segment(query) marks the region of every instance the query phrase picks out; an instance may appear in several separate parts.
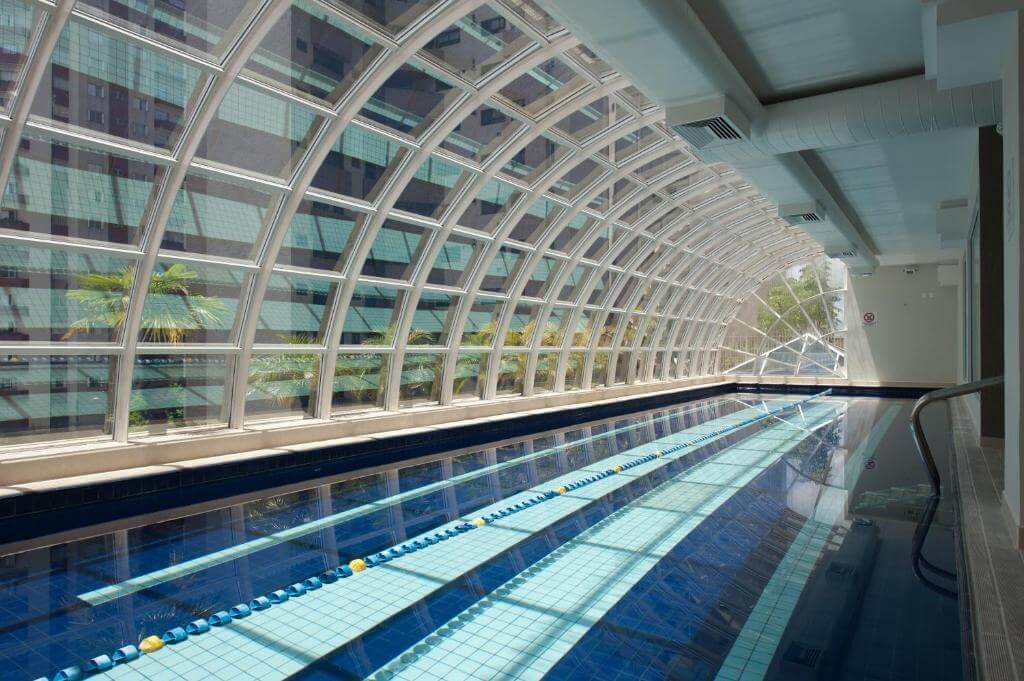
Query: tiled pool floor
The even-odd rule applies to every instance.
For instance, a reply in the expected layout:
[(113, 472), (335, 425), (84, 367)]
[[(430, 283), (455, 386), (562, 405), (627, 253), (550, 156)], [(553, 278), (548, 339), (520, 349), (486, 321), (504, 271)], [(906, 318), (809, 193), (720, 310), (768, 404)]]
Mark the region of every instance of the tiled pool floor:
[[(782, 398), (756, 399), (734, 396), (540, 437), (475, 453), (323, 486), (289, 500), (229, 510), (167, 540), (133, 541), (130, 535), (84, 545), (113, 548), (77, 561), (70, 556), (74, 543), (11, 557), (19, 573), (1, 572), (9, 598), (0, 651), (27, 680), (76, 664), (309, 578), (394, 546), (410, 549), (383, 563), (160, 649), (102, 674), (113, 679), (406, 678), (410, 679), (517, 678), (816, 678), (794, 674), (792, 651), (803, 645), (799, 628), (814, 611), (801, 595), (822, 592), (821, 568), (848, 564), (854, 577), (841, 592), (862, 597), (874, 575), (867, 566), (888, 534), (884, 522), (852, 515), (852, 504), (886, 504), (876, 489), (865, 495), (862, 480), (876, 468), (904, 404), (898, 401)], [(945, 677), (923, 664), (919, 678), (958, 678), (959, 648), (945, 651)], [(932, 628), (958, 629), (955, 604), (932, 609)], [(822, 628), (845, 629), (855, 641), (856, 613), (822, 616)], [(820, 644), (829, 669), (842, 674), (852, 652), (836, 655), (827, 636)], [(39, 558), (49, 552), (50, 573), (31, 569), (25, 558)], [(938, 530), (939, 562), (950, 550), (946, 531)], [(890, 473), (914, 477), (904, 462), (893, 462)], [(52, 620), (27, 618), (32, 607), (50, 612)], [(428, 539), (448, 529), (454, 537), (428, 544)], [(53, 639), (56, 631), (69, 632), (66, 648)], [(33, 650), (30, 631), (47, 631)]]

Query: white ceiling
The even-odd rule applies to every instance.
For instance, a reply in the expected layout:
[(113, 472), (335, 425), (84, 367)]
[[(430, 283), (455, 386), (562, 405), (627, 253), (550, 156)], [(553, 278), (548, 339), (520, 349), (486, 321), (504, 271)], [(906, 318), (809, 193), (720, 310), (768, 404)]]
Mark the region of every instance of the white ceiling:
[(956, 258), (958, 250), (941, 249), (936, 228), (936, 209), (941, 200), (965, 198), (972, 170), (971, 159), (976, 147), (977, 131), (960, 129), (911, 136), (856, 146), (817, 152), (860, 218), (880, 252), (880, 260), (885, 264), (903, 264)]
[(690, 4), (762, 102), (767, 103), (924, 72), (920, 0), (691, 0)]
[[(540, 0), (541, 4), (577, 34), (585, 36), (593, 50), (626, 75), (658, 103), (668, 107), (723, 93), (748, 110), (754, 97), (765, 105), (859, 86), (925, 74), (925, 34), (935, 22), (934, 14), (926, 15), (923, 0), (629, 0)], [(967, 198), (976, 151), (977, 130), (957, 129), (844, 148), (800, 152), (799, 161), (810, 167), (836, 208), (825, 206), (829, 216), (817, 238), (828, 249), (836, 234), (826, 233), (830, 223), (851, 225), (879, 262), (886, 264), (941, 262), (957, 257), (957, 251), (941, 248), (935, 216), (942, 201)], [(737, 166), (762, 192), (780, 202), (804, 201), (807, 195), (819, 200), (821, 190), (799, 179), (779, 156), (734, 161)], [(981, 0), (945, 0), (970, 4)]]
[[(690, 0), (691, 5), (714, 38), (763, 103), (772, 103), (925, 72), (921, 1), (913, 0)], [(898, 264), (941, 261), (957, 257), (957, 251), (940, 248), (935, 215), (940, 201), (966, 197), (976, 145), (976, 130), (955, 130), (914, 136), (858, 146), (815, 152), (876, 246), (880, 263)]]

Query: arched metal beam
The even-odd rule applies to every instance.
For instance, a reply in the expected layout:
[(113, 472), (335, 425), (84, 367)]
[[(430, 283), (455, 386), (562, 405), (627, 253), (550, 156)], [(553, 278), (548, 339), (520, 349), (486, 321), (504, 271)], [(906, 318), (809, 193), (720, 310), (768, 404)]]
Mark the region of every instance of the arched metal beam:
[[(442, 230), (438, 231), (421, 261), (419, 269), (414, 276), (413, 289), (396, 332), (396, 338), (405, 338), (409, 332), (417, 305), (432, 264), (462, 215), (486, 184), (523, 148), (546, 132), (565, 117), (624, 86), (624, 81), (616, 79), (587, 92), (581, 97), (571, 98), (527, 127), (528, 134), (520, 135), (516, 143), (489, 160), (489, 170), (478, 177), (449, 213)], [(449, 331), (445, 365), (451, 348), (459, 349), (463, 323), (457, 323), (464, 311), (469, 314), (464, 301), (477, 293), (477, 287), (504, 241), (535, 201), (541, 198), (565, 173), (591, 157), (599, 144), (592, 141), (572, 150), (539, 177), (531, 190), (522, 194), (511, 209), (503, 216), (492, 238), (474, 265), (455, 310), (449, 310), (446, 321)], [(440, 404), (449, 404), (453, 398), (452, 392), (454, 375), (442, 370)], [(597, 138), (601, 143), (611, 134), (626, 134), (631, 131), (623, 127), (616, 127)], [(401, 366), (407, 347), (396, 348), (394, 364)], [(398, 375), (392, 374), (389, 391), (398, 391)]]
[(249, 20), (236, 37), (234, 43), (224, 54), (221, 72), (210, 77), (194, 97), (193, 111), (182, 131), (173, 154), (175, 159), (159, 188), (143, 233), (143, 255), (137, 265), (125, 316), (122, 360), (117, 369), (114, 418), (114, 440), (127, 441), (128, 436), (131, 389), (135, 354), (138, 344), (143, 310), (150, 280), (154, 270), (165, 230), (179, 188), (187, 175), (191, 163), (207, 129), (225, 96), (251, 55), (276, 22), (292, 5), (284, 0), (263, 0), (254, 8)]
[[(296, 213), (306, 199), (306, 194), (334, 144), (365, 104), (389, 78), (442, 30), (483, 4), (483, 0), (460, 1), (451, 3), (417, 24), (397, 46), (381, 54), (362, 79), (351, 87), (335, 108), (334, 117), (325, 122), (293, 173), (290, 192), (274, 216), (260, 258), (260, 270), (252, 285), (240, 334), (241, 354), (233, 379), (231, 423), (239, 428), (244, 421), (245, 398), (252, 355), (252, 346), (263, 298), (269, 285), (278, 254)], [(403, 177), (407, 180), (418, 168), (418, 163), (410, 171), (409, 167), (421, 154), (407, 152), (396, 157), (381, 182), (385, 183), (374, 214), (364, 219), (364, 228), (357, 232), (361, 237), (347, 264), (346, 277), (336, 288), (333, 305), (324, 311), (327, 331), (321, 342), (326, 346), (320, 363), (319, 390), (311, 407), (313, 417), (326, 418), (330, 415), (331, 392), (341, 324), (359, 272), (376, 234), (368, 234), (374, 223), (378, 230), (391, 206), (385, 204), (389, 199), (393, 206), (397, 184), (404, 187)], [(460, 100), (424, 133), (428, 136), (447, 126), (455, 108), (461, 110), (473, 96), (465, 93)]]

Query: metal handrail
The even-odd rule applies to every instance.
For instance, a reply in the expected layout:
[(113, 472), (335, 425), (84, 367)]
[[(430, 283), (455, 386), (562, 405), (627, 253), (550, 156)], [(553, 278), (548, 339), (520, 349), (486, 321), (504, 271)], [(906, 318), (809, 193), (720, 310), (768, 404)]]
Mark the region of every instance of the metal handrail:
[(971, 382), (930, 392), (921, 397), (914, 405), (910, 418), (913, 437), (917, 446), (920, 457), (929, 475), (934, 496), (939, 496), (941, 492), (941, 479), (930, 448), (927, 443), (920, 418), (921, 413), (926, 406), (935, 402), (978, 392), (986, 388), (1004, 384), (1004, 376), (999, 376)]

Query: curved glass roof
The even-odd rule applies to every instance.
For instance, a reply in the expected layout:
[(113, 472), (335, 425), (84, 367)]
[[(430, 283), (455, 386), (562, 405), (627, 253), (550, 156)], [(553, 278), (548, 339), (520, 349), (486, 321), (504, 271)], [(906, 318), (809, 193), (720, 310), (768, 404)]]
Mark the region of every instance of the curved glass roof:
[(0, 0), (0, 181), (5, 188), (0, 206), (0, 344), (0, 426), (6, 443), (88, 436), (127, 439), (170, 429), (236, 428), (284, 418), (343, 418), (361, 410), (402, 408), (712, 374), (728, 320), (762, 280), (821, 251), (806, 235), (780, 221), (769, 203), (726, 167), (702, 165), (663, 124), (663, 112), (529, 0), (464, 1), (362, 0), (151, 0)]

